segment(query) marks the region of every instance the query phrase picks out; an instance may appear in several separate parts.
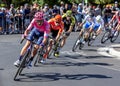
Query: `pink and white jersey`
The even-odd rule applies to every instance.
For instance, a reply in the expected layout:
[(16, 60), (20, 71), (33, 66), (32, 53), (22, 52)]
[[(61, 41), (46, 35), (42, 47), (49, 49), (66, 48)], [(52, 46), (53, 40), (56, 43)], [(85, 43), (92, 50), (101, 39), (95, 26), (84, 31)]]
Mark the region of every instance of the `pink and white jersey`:
[(35, 29), (36, 29), (41, 32), (44, 32), (44, 37), (47, 37), (50, 31), (50, 26), (48, 22), (44, 20), (44, 21), (43, 25), (39, 26), (36, 21), (37, 20), (33, 19), (27, 29), (30, 30), (34, 28)]

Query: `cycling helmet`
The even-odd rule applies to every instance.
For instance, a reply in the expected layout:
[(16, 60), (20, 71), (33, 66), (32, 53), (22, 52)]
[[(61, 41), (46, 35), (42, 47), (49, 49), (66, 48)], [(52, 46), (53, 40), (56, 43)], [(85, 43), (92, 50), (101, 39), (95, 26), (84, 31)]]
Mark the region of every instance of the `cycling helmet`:
[(66, 13), (67, 16), (71, 16), (72, 15), (72, 11), (70, 10), (69, 9)]
[(90, 17), (94, 17), (94, 14), (90, 12), (88, 14)]
[(36, 14), (35, 12), (34, 18), (36, 18), (38, 20), (43, 20), (44, 19), (44, 15), (43, 12), (37, 12)]
[(61, 15), (57, 14), (55, 17), (56, 22), (60, 23), (62, 20), (62, 19)]
[(100, 21), (102, 17), (99, 15), (96, 17), (97, 22), (98, 21)]

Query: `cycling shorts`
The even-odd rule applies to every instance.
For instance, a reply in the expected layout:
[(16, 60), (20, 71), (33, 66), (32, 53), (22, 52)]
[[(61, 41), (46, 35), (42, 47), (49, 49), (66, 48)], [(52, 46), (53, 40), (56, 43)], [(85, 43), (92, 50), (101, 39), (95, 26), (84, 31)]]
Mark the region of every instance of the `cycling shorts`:
[(28, 36), (27, 38), (29, 41), (33, 41), (37, 44), (40, 45), (41, 44), (44, 37), (44, 32), (41, 32), (34, 28), (33, 30), (32, 28), (32, 30)]
[(100, 26), (100, 24), (94, 24), (93, 29), (94, 31), (98, 30), (98, 29)]
[(51, 29), (51, 33), (53, 34), (51, 34), (53, 38), (56, 38), (58, 34), (59, 30), (55, 30)]
[(86, 22), (83, 26), (84, 29), (89, 29), (91, 27), (92, 23), (88, 22)]

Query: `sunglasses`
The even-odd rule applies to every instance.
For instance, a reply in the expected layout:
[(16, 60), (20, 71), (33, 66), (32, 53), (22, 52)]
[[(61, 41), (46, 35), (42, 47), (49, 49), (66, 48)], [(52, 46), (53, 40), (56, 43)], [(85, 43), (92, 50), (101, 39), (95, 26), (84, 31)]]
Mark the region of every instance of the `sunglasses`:
[(55, 21), (56, 23), (60, 23), (60, 20), (56, 19)]
[(36, 20), (37, 23), (42, 23), (44, 21), (42, 20)]

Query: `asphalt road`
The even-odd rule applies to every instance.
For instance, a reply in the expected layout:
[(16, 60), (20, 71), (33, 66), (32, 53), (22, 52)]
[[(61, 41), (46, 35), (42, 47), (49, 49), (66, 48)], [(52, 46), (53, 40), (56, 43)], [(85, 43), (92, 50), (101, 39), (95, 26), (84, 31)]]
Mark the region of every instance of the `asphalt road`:
[(24, 44), (19, 44), (21, 35), (0, 35), (0, 86), (119, 86), (120, 82), (120, 59), (116, 58), (115, 56), (107, 55), (99, 53), (99, 48), (103, 48), (108, 47), (112, 45), (120, 43), (120, 39), (119, 37), (115, 43), (111, 43), (108, 41), (107, 43), (103, 44), (100, 43), (101, 36), (98, 36), (93, 45), (89, 47), (86, 44), (85, 47), (84, 46), (83, 50), (77, 50), (77, 52), (72, 52), (72, 47), (79, 33), (73, 32), (68, 39), (66, 44), (62, 50), (61, 51), (60, 56), (59, 58), (53, 57), (52, 56), (50, 60), (49, 58), (45, 64), (40, 64), (36, 67), (33, 67), (29, 69), (24, 69), (23, 72), (24, 76), (19, 76), (19, 81), (14, 81), (13, 78), (17, 70), (17, 68), (13, 66), (14, 61), (16, 61), (19, 55), (21, 49)]

